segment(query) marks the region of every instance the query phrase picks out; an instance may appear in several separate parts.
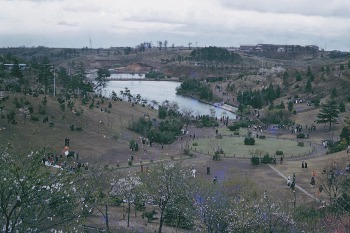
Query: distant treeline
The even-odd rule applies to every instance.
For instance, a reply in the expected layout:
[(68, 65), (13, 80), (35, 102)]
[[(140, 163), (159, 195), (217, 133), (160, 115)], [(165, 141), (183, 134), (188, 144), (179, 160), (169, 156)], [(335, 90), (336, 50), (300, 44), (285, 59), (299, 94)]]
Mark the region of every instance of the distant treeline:
[(211, 62), (216, 62), (233, 63), (237, 63), (241, 61), (242, 59), (240, 55), (236, 53), (232, 52), (229, 52), (227, 49), (223, 48), (209, 46), (209, 47), (202, 48), (198, 48), (193, 50), (190, 55), (191, 59), (196, 61)]

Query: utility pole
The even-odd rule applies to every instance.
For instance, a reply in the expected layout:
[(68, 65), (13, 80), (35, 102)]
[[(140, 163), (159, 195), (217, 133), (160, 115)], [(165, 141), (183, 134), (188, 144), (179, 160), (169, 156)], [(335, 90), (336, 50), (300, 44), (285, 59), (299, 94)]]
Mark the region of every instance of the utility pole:
[(56, 72), (54, 69), (54, 86), (53, 95), (55, 98), (56, 88), (56, 80), (55, 82), (56, 76)]

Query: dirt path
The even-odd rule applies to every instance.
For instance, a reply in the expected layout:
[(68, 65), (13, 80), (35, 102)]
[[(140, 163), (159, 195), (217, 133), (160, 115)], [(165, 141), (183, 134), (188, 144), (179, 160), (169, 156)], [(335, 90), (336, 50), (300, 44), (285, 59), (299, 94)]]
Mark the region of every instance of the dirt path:
[[(295, 187), (311, 198), (317, 201), (319, 201), (319, 199), (314, 197), (313, 195), (308, 192), (304, 189), (300, 187), (300, 186), (296, 184)], [(283, 180), (287, 180), (287, 177), (275, 168), (269, 164), (268, 166), (283, 178), (285, 179)]]

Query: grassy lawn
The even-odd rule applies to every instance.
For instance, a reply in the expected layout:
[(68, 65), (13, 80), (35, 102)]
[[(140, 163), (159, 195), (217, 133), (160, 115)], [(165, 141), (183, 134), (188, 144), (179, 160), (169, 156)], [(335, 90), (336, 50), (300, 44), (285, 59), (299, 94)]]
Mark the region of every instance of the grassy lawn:
[[(191, 142), (190, 148), (194, 151), (213, 154), (213, 152), (219, 149), (223, 149), (225, 156), (230, 157), (251, 157), (252, 154), (265, 155), (263, 154), (268, 153), (274, 156), (277, 150), (283, 151), (285, 157), (289, 157), (302, 156), (307, 154), (312, 151), (312, 147), (307, 144), (302, 147), (297, 145), (297, 141), (270, 138), (264, 139), (255, 139), (255, 145), (244, 145), (244, 137), (224, 137), (221, 139), (214, 139), (207, 138), (203, 139), (199, 139)], [(199, 145), (194, 147), (193, 143), (197, 143)]]

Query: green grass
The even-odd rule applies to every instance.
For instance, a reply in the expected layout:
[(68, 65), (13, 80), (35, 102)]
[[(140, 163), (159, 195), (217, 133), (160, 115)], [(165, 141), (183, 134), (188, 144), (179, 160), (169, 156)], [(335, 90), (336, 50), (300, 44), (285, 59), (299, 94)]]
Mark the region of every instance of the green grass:
[(271, 138), (263, 139), (259, 139), (255, 138), (255, 145), (249, 146), (244, 144), (244, 137), (227, 137), (227, 136), (220, 139), (199, 139), (194, 141), (199, 145), (195, 146), (190, 145), (190, 148), (194, 151), (203, 153), (212, 155), (214, 151), (222, 148), (224, 152), (226, 157), (250, 157), (254, 154), (261, 155), (268, 153), (273, 156), (274, 156), (277, 150), (283, 151), (285, 157), (303, 156), (308, 154), (312, 151), (312, 147), (307, 144), (303, 147), (297, 146), (297, 141), (288, 140)]

